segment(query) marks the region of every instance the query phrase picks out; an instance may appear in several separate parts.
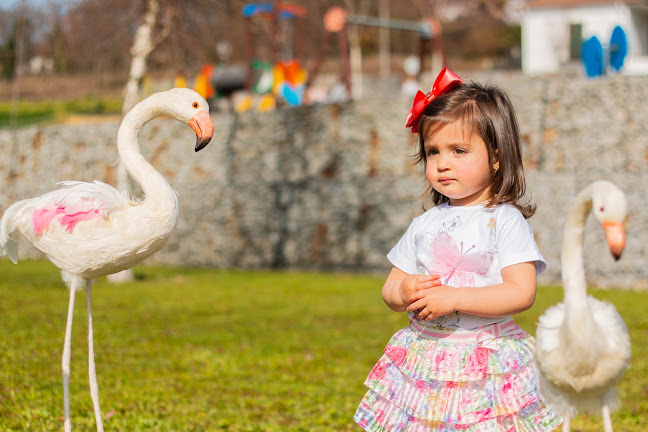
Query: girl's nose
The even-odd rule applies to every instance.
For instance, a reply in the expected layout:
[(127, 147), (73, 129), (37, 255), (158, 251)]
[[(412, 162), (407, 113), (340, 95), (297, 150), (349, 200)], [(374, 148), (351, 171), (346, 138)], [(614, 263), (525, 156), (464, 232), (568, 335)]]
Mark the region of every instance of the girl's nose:
[(440, 171), (444, 171), (450, 168), (449, 164), (450, 164), (449, 158), (448, 156), (443, 154), (444, 153), (440, 153), (438, 156), (437, 161), (437, 170)]

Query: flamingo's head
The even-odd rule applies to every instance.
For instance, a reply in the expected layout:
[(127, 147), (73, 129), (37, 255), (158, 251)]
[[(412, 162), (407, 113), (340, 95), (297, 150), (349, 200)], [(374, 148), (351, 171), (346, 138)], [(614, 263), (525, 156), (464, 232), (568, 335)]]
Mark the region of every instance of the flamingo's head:
[(598, 181), (592, 184), (592, 213), (599, 222), (603, 226), (610, 251), (616, 260), (620, 258), (626, 244), (625, 223), (627, 212), (627, 203), (625, 193), (611, 182), (605, 181)]
[(207, 101), (195, 91), (187, 88), (174, 88), (164, 93), (170, 116), (186, 123), (194, 130), (196, 137), (195, 151), (197, 152), (206, 146), (212, 138), (214, 131), (214, 127), (209, 114), (209, 107)]

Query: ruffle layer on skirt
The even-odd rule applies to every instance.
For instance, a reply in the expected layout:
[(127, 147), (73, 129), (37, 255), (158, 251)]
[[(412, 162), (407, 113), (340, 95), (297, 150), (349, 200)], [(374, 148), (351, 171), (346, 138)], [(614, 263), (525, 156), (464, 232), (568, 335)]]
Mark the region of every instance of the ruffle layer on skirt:
[(491, 376), (478, 381), (430, 381), (415, 379), (403, 374), (395, 363), (385, 356), (375, 366), (365, 384), (390, 403), (405, 408), (409, 415), (428, 420), (439, 420), (452, 423), (475, 423), (488, 418), (515, 413), (536, 401), (538, 397), (532, 368), (523, 367), (509, 373)]
[(494, 338), (478, 344), (463, 344), (451, 343), (435, 339), (428, 339), (420, 336), (409, 326), (397, 332), (391, 339), (385, 349), (385, 355), (391, 358), (405, 374), (414, 378), (426, 380), (461, 381), (475, 381), (482, 380), (487, 376), (491, 375), (508, 373), (532, 362), (534, 343), (533, 338), (525, 332), (505, 337)]
[(433, 421), (417, 418), (408, 414), (379, 395), (370, 390), (361, 403), (354, 417), (355, 421), (367, 432), (526, 432), (553, 431), (561, 422), (550, 409), (540, 399), (515, 414), (505, 415), (492, 418), (474, 424), (456, 424), (439, 421)]
[(426, 337), (410, 325), (394, 335), (385, 349), (385, 353), (369, 374), (365, 384), (370, 388), (353, 418), (367, 431), (437, 432), (448, 431), (470, 431), (474, 432), (519, 431), (532, 432), (551, 431), (561, 423), (561, 419), (546, 406), (537, 389), (533, 361), (533, 338), (515, 326), (519, 331), (503, 337), (485, 338), (469, 343), (448, 342), (449, 338)]

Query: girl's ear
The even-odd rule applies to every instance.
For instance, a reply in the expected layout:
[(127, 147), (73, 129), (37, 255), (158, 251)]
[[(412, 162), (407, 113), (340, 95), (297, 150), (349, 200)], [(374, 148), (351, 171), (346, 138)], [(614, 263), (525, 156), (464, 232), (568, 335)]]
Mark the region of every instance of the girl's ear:
[(499, 164), (498, 151), (499, 150), (495, 149), (494, 156), (493, 170), (497, 172), (499, 169)]

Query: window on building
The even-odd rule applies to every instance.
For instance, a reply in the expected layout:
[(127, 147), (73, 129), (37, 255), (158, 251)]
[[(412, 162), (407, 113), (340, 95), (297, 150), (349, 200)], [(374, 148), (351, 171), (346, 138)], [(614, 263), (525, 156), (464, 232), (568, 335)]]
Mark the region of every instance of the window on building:
[[(638, 40), (636, 41), (638, 46), (633, 47), (633, 51), (638, 54), (644, 56), (648, 55), (648, 11), (640, 10), (632, 9), (632, 23), (634, 28), (637, 29), (637, 34)], [(626, 27), (623, 29), (627, 31)]]
[(581, 57), (581, 50), (583, 41), (582, 38), (582, 24), (570, 24), (569, 36), (570, 40), (570, 60), (575, 60), (580, 61)]

